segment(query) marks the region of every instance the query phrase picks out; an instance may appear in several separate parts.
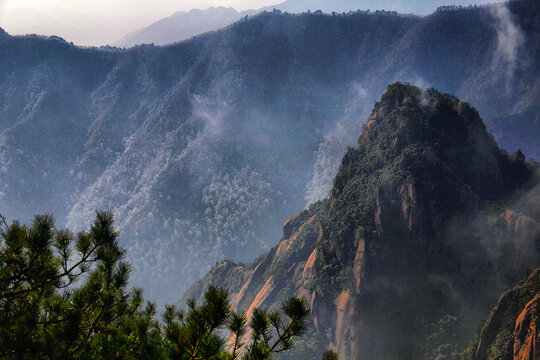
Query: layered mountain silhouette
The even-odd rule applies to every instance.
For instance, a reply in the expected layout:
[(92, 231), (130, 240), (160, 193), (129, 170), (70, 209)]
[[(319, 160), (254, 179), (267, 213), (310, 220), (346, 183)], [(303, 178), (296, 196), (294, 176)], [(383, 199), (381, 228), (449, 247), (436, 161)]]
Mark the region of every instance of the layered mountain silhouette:
[(140, 46), (126, 50), (111, 48), (79, 48), (54, 37), (14, 37), (0, 32), (0, 211), (10, 219), (28, 221), (36, 213), (53, 212), (59, 224), (78, 230), (86, 228), (96, 209), (114, 211), (124, 247), (137, 266), (133, 278), (134, 284), (144, 286), (148, 297), (162, 302), (174, 300), (218, 260), (253, 261), (255, 255), (271, 248), (280, 235), (282, 222), (300, 209), (327, 197), (340, 162), (349, 145), (353, 145), (374, 103), (390, 84), (398, 80), (437, 88), (473, 103), (503, 147), (512, 153), (521, 147), (529, 157), (539, 157), (538, 142), (534, 133), (538, 115), (540, 83), (539, 3), (525, 0), (489, 7), (442, 10), (423, 18), (386, 12), (357, 12), (344, 15), (265, 13), (238, 22), (230, 27), (169, 46)]
[(322, 11), (328, 13), (337, 12), (339, 13), (360, 10), (380, 10), (395, 11), (406, 14), (428, 15), (434, 11), (439, 7), (447, 5), (456, 6), (462, 6), (479, 5), (489, 3), (489, 1), (475, 0), (456, 0), (452, 1), (436, 0), (427, 3), (421, 0), (358, 0), (354, 1), (342, 0), (327, 1), (323, 0), (287, 0), (279, 4), (265, 8), (267, 10), (277, 9), (281, 11), (286, 11), (292, 13), (296, 13)]
[(217, 7), (213, 7), (206, 9), (195, 9), (188, 11), (178, 12), (169, 17), (160, 20), (148, 26), (126, 35), (114, 44), (118, 46), (127, 47), (136, 45), (145, 44), (165, 45), (188, 39), (194, 36), (225, 27), (239, 20), (245, 16), (253, 15), (257, 12), (255, 10), (239, 12), (233, 8)]
[[(305, 296), (312, 310), (312, 321), (309, 335), (292, 358), (310, 358), (327, 347), (337, 350), (343, 359), (422, 359), (451, 358), (457, 355), (500, 294), (522, 277), (526, 269), (538, 266), (540, 255), (540, 234), (538, 192), (538, 164), (527, 161), (521, 152), (511, 155), (500, 149), (485, 127), (476, 109), (453, 96), (404, 84), (398, 83), (390, 86), (374, 108), (355, 148), (349, 148), (342, 161), (329, 199), (316, 204), (285, 222), (280, 244), (251, 264), (221, 262), (187, 292), (187, 297), (198, 298), (209, 284), (228, 287), (234, 308), (250, 313), (256, 307), (278, 308), (283, 300), (291, 296)], [(479, 355), (492, 340), (483, 340)]]
[(165, 45), (185, 40), (191, 37), (228, 26), (246, 16), (251, 16), (266, 11), (272, 12), (276, 10), (291, 13), (315, 12), (320, 11), (327, 13), (347, 13), (352, 11), (365, 10), (375, 11), (379, 10), (396, 11), (404, 14), (429, 15), (439, 7), (446, 5), (461, 6), (467, 6), (486, 3), (490, 1), (473, 1), (469, 0), (447, 1), (442, 0), (432, 1), (428, 4), (422, 0), (409, 1), (399, 0), (382, 1), (378, 0), (363, 0), (359, 1), (341, 0), (288, 0), (281, 3), (255, 10), (238, 11), (233, 8), (213, 7), (206, 9), (196, 9), (178, 12), (169, 17), (161, 19), (150, 25), (128, 34), (114, 44), (121, 47), (128, 47), (143, 44)]

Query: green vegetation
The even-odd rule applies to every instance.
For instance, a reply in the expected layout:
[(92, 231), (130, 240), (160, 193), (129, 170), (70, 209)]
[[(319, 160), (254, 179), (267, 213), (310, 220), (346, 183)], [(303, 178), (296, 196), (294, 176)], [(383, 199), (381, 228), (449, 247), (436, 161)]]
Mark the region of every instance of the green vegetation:
[(338, 354), (332, 351), (328, 351), (324, 353), (323, 352), (322, 360), (339, 360)]
[(292, 298), (284, 302), (280, 312), (255, 309), (248, 323), (246, 314), (232, 312), (228, 297), (228, 292), (212, 285), (208, 288), (200, 305), (194, 300), (188, 300), (186, 309), (178, 310), (173, 306), (167, 306), (161, 321), (156, 319), (156, 305), (144, 301), (141, 289), (127, 290), (131, 265), (122, 260), (126, 252), (119, 246), (112, 214), (99, 211), (89, 231), (75, 235), (68, 230), (54, 229), (54, 219), (51, 215), (36, 216), (31, 225), (24, 225), (14, 222), (10, 225), (1, 217), (2, 228), (0, 232), (0, 359), (11, 359), (227, 359), (259, 360), (272, 358), (274, 354), (287, 351), (294, 346), (294, 340), (305, 332), (309, 310), (304, 299)]

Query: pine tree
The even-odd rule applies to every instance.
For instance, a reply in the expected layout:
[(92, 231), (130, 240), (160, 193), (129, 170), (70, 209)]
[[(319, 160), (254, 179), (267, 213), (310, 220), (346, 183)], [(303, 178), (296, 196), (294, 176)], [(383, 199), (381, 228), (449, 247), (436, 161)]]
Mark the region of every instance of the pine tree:
[(271, 359), (274, 354), (290, 350), (294, 345), (294, 339), (304, 333), (309, 310), (304, 299), (291, 298), (282, 305), (281, 312), (255, 309), (248, 324), (247, 314), (232, 312), (228, 297), (228, 291), (212, 286), (208, 288), (200, 305), (194, 300), (188, 300), (184, 310), (167, 305), (161, 321), (156, 320), (156, 304), (145, 302), (142, 289), (127, 290), (131, 265), (123, 260), (125, 252), (119, 245), (112, 214), (99, 211), (89, 231), (74, 235), (70, 230), (54, 228), (54, 218), (50, 215), (36, 216), (31, 225), (21, 225), (18, 221), (9, 225), (0, 214), (0, 355), (1, 359), (44, 359), (89, 360), (93, 359), (182, 360), (258, 360)]
[[(17, 359), (88, 359), (120, 357), (122, 346), (129, 348), (132, 355), (123, 358), (154, 358), (141, 354), (143, 348), (151, 356), (160, 348), (158, 324), (152, 320), (155, 314), (155, 305), (149, 304), (143, 309), (142, 290), (134, 290), (130, 295), (125, 292), (131, 265), (122, 261), (125, 253), (118, 245), (118, 235), (113, 226), (113, 217), (111, 213), (98, 212), (94, 223), (88, 232), (81, 232), (76, 237), (68, 230), (54, 230), (54, 219), (51, 215), (37, 216), (29, 227), (16, 222), (9, 226), (5, 223), (1, 233), (0, 266), (0, 356)], [(135, 336), (137, 344), (134, 348), (128, 344)], [(84, 277), (84, 284), (77, 284)], [(138, 331), (126, 331), (131, 328)]]
[(338, 354), (332, 351), (325, 351), (322, 356), (322, 360), (339, 360), (339, 358)]

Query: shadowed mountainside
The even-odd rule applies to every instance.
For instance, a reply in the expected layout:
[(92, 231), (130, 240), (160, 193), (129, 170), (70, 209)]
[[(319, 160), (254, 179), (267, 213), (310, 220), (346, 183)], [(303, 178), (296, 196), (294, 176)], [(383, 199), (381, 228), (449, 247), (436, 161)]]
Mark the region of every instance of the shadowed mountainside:
[[(338, 165), (348, 145), (352, 145), (374, 102), (389, 84), (398, 80), (433, 86), (472, 102), (501, 139), (531, 139), (531, 143), (502, 142), (512, 153), (517, 146), (529, 149), (529, 156), (538, 157), (538, 141), (530, 137), (537, 114), (540, 85), (539, 3), (523, 0), (500, 6), (440, 11), (424, 18), (382, 12), (341, 15), (263, 13), (227, 28), (168, 47), (139, 46), (128, 50), (77, 48), (57, 38), (0, 36), (0, 210), (10, 219), (29, 220), (34, 213), (53, 212), (61, 224), (77, 230), (85, 228), (95, 209), (114, 211), (129, 256), (137, 262), (134, 283), (146, 287), (148, 298), (169, 302), (220, 258), (249, 261), (279, 237), (279, 224), (297, 210), (328, 196)], [(516, 125), (509, 128), (506, 121), (489, 121), (511, 116)]]

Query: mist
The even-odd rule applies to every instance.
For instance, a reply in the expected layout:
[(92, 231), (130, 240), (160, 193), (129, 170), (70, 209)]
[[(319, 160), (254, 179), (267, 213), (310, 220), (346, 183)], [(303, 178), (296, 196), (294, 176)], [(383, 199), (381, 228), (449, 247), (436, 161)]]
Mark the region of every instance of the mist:
[[(491, 66), (501, 53), (498, 29), (490, 9), (480, 8), (442, 11), (426, 18), (362, 12), (341, 16), (268, 14), (254, 16), (227, 29), (167, 47), (142, 47), (124, 51), (108, 49), (81, 49), (58, 40), (35, 37), (8, 38), (2, 50), (6, 60), (0, 104), (4, 110), (0, 123), (0, 157), (3, 170), (0, 185), (2, 212), (10, 219), (30, 220), (35, 213), (54, 212), (60, 225), (77, 230), (86, 229), (98, 209), (112, 211), (130, 260), (137, 263), (132, 280), (147, 290), (148, 297), (161, 303), (175, 301), (184, 290), (216, 262), (225, 259), (246, 262), (275, 245), (282, 235), (282, 224), (295, 213), (328, 196), (346, 148), (355, 145), (374, 104), (391, 82), (402, 81), (433, 87), (471, 99), (486, 119), (505, 112), (494, 111), (493, 104), (514, 103), (522, 88), (506, 91), (504, 82), (491, 82), (498, 70)], [(452, 21), (459, 16), (471, 19), (454, 33), (442, 33), (434, 27), (440, 21)], [(518, 62), (524, 86), (535, 78)], [(482, 87), (466, 87), (469, 81), (476, 81), (479, 73), (486, 76)], [(430, 41), (438, 41), (441, 47), (435, 55), (430, 50)], [(490, 93), (500, 93), (502, 88), (505, 95), (493, 102)], [(11, 50), (10, 41), (21, 45), (20, 50)], [(331, 23), (336, 32), (323, 32)], [(475, 60), (461, 61), (465, 55)]]
[[(538, 265), (540, 246), (540, 175), (535, 157), (540, 157), (540, 60), (539, 3), (531, 0), (437, 8), (442, 1), (315, 1), (289, 0), (276, 5), (262, 1), (156, 2), (100, 1), (93, 3), (26, 0), (0, 2), (0, 59), (0, 239), (11, 222), (32, 223), (35, 214), (53, 214), (56, 221), (21, 237), (66, 228), (75, 233), (88, 230), (101, 210), (114, 214), (114, 225), (103, 215), (106, 237), (119, 240), (111, 244), (111, 259), (120, 307), (124, 305), (124, 286), (144, 289), (144, 297), (157, 304), (157, 311), (192, 298), (203, 301), (209, 284), (227, 289), (232, 310), (253, 312), (256, 307), (278, 310), (288, 298), (297, 297), (307, 321), (307, 330), (282, 359), (314, 359), (330, 348), (344, 360), (459, 359), (467, 343), (477, 348), (473, 335), (503, 293), (518, 284)], [(199, 35), (197, 26), (210, 14), (229, 14), (234, 24)], [(166, 19), (141, 32), (162, 38), (135, 37), (126, 47), (84, 45), (106, 44), (167, 15)], [(511, 334), (523, 304), (531, 302), (524, 292), (501, 322)], [(170, 15), (176, 11), (230, 4), (240, 10), (254, 5), (268, 11), (245, 13), (221, 9)], [(68, 252), (67, 246), (52, 238), (42, 248)], [(173, 25), (180, 18), (193, 31), (177, 42), (175, 36), (189, 33)], [(148, 305), (144, 319), (153, 319), (153, 305)], [(11, 246), (7, 238), (0, 246), (0, 253)], [(38, 32), (34, 35), (12, 35), (18, 32)], [(61, 304), (73, 304), (68, 294)], [(133, 268), (118, 264), (125, 259)]]

